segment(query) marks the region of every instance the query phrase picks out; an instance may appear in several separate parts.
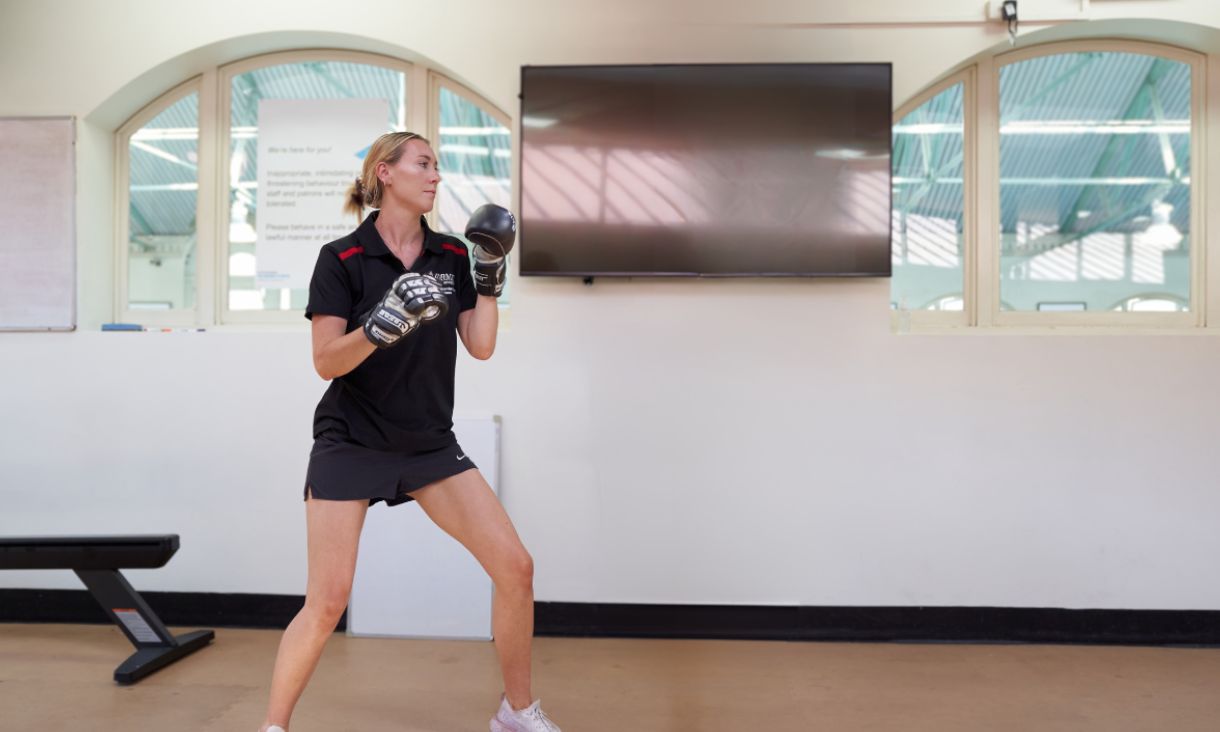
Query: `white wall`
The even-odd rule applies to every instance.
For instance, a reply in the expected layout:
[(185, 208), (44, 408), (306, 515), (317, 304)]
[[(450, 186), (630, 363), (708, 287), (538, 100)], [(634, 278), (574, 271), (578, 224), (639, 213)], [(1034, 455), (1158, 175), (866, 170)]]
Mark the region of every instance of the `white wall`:
[[(889, 331), (889, 281), (596, 282), (518, 278), (510, 318), (493, 361), (458, 363), (458, 413), (503, 415), (502, 497), (537, 562), (538, 600), (669, 603), (963, 605), (1217, 609), (1220, 499), (1210, 432), (1220, 405), (1214, 377), (1220, 341), (1208, 336), (895, 336)], [(121, 5), (65, 0), (50, 5), (9, 0), (0, 11), (0, 115), (78, 115), (80, 332), (0, 335), (0, 535), (178, 532), (183, 548), (167, 568), (130, 573), (140, 589), (300, 594), (304, 587), (303, 482), (313, 406), (325, 385), (311, 371), (306, 326), (182, 334), (103, 334), (95, 331), (112, 314), (112, 131), (144, 103), (208, 66), (264, 51), (303, 46), (351, 47), (428, 60), (513, 112), (520, 64), (687, 61), (893, 61), (896, 104), (975, 54), (1005, 41), (999, 27), (959, 24), (823, 27), (817, 23), (909, 19), (916, 13), (947, 20), (981, 14), (981, 1), (858, 3), (773, 0), (709, 10), (701, 3), (603, 2), (368, 2), (355, 6), (217, 1), (206, 6), (135, 1)], [(1220, 26), (1220, 8), (1207, 1), (1094, 3), (1092, 17), (1154, 17)], [(1131, 32), (1220, 48), (1213, 29), (1145, 22), (1053, 28), (1044, 37), (1086, 32)], [(77, 587), (70, 573), (0, 572), (0, 587)], [(1021, 3), (1054, 18), (1076, 12), (1076, 0)]]

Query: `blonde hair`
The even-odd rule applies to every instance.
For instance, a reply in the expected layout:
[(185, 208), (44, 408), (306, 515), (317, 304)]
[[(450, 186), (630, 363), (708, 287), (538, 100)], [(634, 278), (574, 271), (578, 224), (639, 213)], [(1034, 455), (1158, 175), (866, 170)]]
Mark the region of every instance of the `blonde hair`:
[(431, 144), (425, 137), (412, 132), (392, 132), (380, 136), (371, 146), (364, 160), (361, 176), (349, 188), (344, 205), (344, 213), (349, 213), (361, 218), (365, 207), (380, 208), (384, 190), (384, 186), (376, 174), (377, 165), (382, 162), (392, 166), (401, 159), (407, 142), (414, 139)]

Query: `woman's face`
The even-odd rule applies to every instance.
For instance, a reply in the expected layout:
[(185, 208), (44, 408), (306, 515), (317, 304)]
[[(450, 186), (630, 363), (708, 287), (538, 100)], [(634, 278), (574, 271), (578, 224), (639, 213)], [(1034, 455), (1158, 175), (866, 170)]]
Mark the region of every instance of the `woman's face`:
[(431, 211), (434, 205), (438, 186), (441, 180), (436, 157), (430, 145), (419, 139), (411, 139), (405, 143), (403, 153), (397, 162), (392, 165), (380, 164), (378, 174), (385, 188), (383, 199), (392, 199), (395, 204), (422, 214)]

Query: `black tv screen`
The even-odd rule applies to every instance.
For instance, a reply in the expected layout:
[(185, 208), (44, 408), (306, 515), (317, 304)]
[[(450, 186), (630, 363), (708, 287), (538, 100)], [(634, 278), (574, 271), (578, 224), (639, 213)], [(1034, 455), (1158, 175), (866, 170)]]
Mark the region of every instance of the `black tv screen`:
[(636, 276), (890, 276), (891, 140), (891, 66), (886, 63), (582, 66), (525, 66), (521, 82), (521, 153), (520, 270), (523, 275)]

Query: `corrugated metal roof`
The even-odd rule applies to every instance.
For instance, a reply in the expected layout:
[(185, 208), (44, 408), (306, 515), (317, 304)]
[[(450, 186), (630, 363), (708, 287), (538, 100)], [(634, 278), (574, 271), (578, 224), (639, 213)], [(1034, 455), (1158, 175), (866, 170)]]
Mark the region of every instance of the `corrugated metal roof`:
[[(1128, 53), (1092, 52), (1036, 57), (1000, 68), (1001, 166), (1000, 214), (1002, 231), (1052, 230), (1057, 242), (1066, 234), (1141, 231), (1149, 225), (1152, 203), (1161, 200), (1172, 205), (1171, 223), (1184, 233), (1189, 231), (1190, 116), (1191, 82), (1189, 65), (1160, 57)], [(904, 213), (913, 221), (940, 220), (961, 226), (961, 85), (943, 91), (896, 124), (894, 158), (896, 227)], [(924, 236), (907, 238), (907, 244), (943, 248), (943, 242)], [(943, 259), (942, 252), (911, 252), (912, 261)], [(1162, 141), (1167, 142), (1172, 157), (1168, 167)], [(951, 234), (941, 227), (940, 239)]]
[(134, 238), (152, 235), (188, 235), (194, 233), (196, 204), (198, 94), (191, 93), (162, 111), (133, 136), (129, 144), (130, 174), (130, 234)]
[(963, 85), (957, 84), (932, 98), (901, 120), (899, 126), (916, 126), (912, 134), (895, 134), (892, 165), (893, 175), (899, 179), (918, 179), (919, 183), (896, 183), (893, 204), (895, 211), (955, 220), (960, 229), (962, 208), (963, 147), (962, 140), (963, 108)]
[[(1188, 173), (1189, 129), (1190, 69), (1186, 64), (1158, 57), (1126, 53), (1094, 52), (1038, 57), (1000, 68), (1001, 120), (1001, 230), (1014, 232), (1019, 221), (1061, 227), (1060, 233), (1140, 230), (1147, 224), (1131, 222), (1137, 216), (1148, 215), (1154, 199), (1174, 203), (1173, 222), (1183, 232), (1189, 229), (1188, 187), (1173, 177), (1179, 174), (1166, 168), (1160, 141), (1167, 138), (1181, 172)], [(1145, 122), (1140, 131), (1129, 134), (1107, 132), (1117, 123)], [(1053, 184), (1054, 179), (1078, 179), (1080, 184)]]
[(462, 232), (472, 210), (488, 202), (493, 202), (506, 207), (510, 206), (511, 184), (511, 132), (479, 107), (460, 96), (442, 88), (440, 92), (440, 135), (436, 142), (442, 176), (442, 189), (438, 198), (438, 225), (443, 231)]

